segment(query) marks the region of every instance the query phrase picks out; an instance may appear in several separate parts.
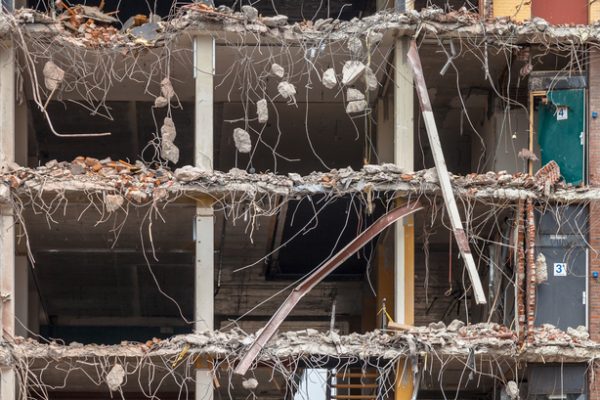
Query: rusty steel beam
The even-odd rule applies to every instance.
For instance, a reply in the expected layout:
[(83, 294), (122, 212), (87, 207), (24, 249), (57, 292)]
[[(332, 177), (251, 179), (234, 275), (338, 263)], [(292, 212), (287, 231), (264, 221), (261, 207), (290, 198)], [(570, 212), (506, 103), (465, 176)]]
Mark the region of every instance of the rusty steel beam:
[(486, 304), (486, 298), (469, 245), (469, 243), (463, 228), (461, 219), (452, 188), (437, 128), (432, 110), (431, 102), (428, 93), (424, 78), (423, 70), (415, 41), (413, 39), (408, 55), (408, 61), (413, 71), (416, 89), (432, 152), (442, 194), (461, 256), (464, 261), (473, 289), (475, 300), (477, 304)]
[(423, 208), (417, 201), (395, 209), (385, 214), (374, 223), (362, 232), (342, 249), (320, 267), (313, 272), (294, 289), (267, 323), (235, 368), (234, 373), (241, 375), (245, 375), (261, 350), (275, 333), (281, 324), (300, 300), (318, 284), (344, 262), (390, 225), (402, 218), (417, 212)]

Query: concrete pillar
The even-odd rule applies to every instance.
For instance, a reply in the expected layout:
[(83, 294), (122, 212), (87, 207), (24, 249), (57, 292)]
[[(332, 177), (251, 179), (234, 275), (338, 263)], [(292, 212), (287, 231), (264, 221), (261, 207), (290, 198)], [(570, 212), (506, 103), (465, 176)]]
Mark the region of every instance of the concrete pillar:
[[(195, 110), (195, 166), (211, 172), (213, 168), (213, 112), (214, 40), (211, 36), (196, 36), (194, 40)], [(195, 330), (201, 331), (214, 329), (214, 213), (211, 203), (207, 200), (197, 202), (195, 226), (196, 238), (195, 293)], [(212, 400), (214, 396), (213, 381), (211, 373), (202, 362), (207, 360), (202, 360), (198, 365), (206, 367), (197, 370), (195, 396), (196, 400)]]
[[(412, 70), (408, 64), (407, 53), (410, 47), (410, 38), (398, 38), (395, 45), (394, 69), (394, 164), (408, 171), (414, 171), (414, 101), (413, 78)], [(395, 224), (394, 259), (394, 318), (396, 322), (410, 325), (414, 324), (414, 216), (408, 216)], [(411, 399), (413, 390), (412, 369), (410, 362), (406, 363), (401, 359), (398, 364), (398, 369), (395, 386), (395, 400), (406, 400)]]
[[(412, 70), (408, 64), (407, 55), (410, 45), (410, 38), (401, 38), (396, 41), (394, 64), (395, 68), (394, 79), (394, 164), (408, 171), (414, 171), (414, 95)], [(394, 317), (397, 323), (414, 324), (414, 218), (410, 216), (395, 224), (395, 292)]]
[[(1, 311), (0, 316), (0, 327), (3, 332), (3, 338), (14, 336), (15, 332), (14, 316), (15, 312), (15, 293), (14, 289), (15, 275), (15, 249), (14, 216), (10, 207), (1, 207), (0, 212), (0, 294), (2, 298), (0, 302)], [(15, 152), (15, 56), (13, 47), (4, 43), (0, 48), (0, 166), (4, 166), (8, 163), (14, 162)], [(16, 385), (14, 368), (0, 368), (0, 400), (14, 400), (16, 396)]]

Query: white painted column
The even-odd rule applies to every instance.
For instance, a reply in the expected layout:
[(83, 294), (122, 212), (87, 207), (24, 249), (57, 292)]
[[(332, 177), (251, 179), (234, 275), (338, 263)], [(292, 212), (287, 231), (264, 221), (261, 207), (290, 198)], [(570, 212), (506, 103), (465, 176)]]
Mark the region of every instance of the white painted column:
[[(213, 167), (213, 113), (214, 39), (210, 36), (195, 36), (194, 41), (195, 110), (195, 166), (205, 170), (212, 171)], [(214, 330), (214, 211), (211, 203), (207, 200), (197, 202), (195, 228), (196, 235), (195, 292), (195, 331)], [(213, 380), (210, 370), (203, 368), (196, 371), (196, 387), (195, 396), (196, 400), (212, 400), (214, 396)], [(207, 361), (200, 359), (200, 364)]]
[[(1, 310), (0, 317), (1, 321), (0, 327), (3, 331), (3, 336), (14, 336), (15, 332), (14, 314), (15, 310), (15, 295), (14, 291), (15, 273), (15, 246), (14, 219), (11, 207), (1, 206), (0, 211), (0, 293), (1, 297), (0, 304)], [(5, 167), (7, 163), (14, 163), (15, 151), (15, 59), (14, 50), (10, 43), (3, 43), (0, 47), (0, 166)], [(14, 368), (0, 368), (0, 400), (16, 400), (16, 384)]]
[[(406, 38), (398, 38), (396, 42), (394, 62), (395, 69), (394, 82), (394, 164), (408, 171), (414, 171), (414, 96), (412, 71), (408, 63), (407, 54), (410, 47), (410, 40)], [(410, 216), (395, 224), (395, 243), (394, 247), (395, 261), (395, 291), (394, 318), (396, 322), (410, 324), (414, 323), (413, 319), (414, 283), (414, 265), (409, 265), (410, 271), (406, 269), (407, 256), (414, 255), (414, 249), (407, 249), (406, 246), (412, 243), (410, 235), (414, 222), (414, 217)]]

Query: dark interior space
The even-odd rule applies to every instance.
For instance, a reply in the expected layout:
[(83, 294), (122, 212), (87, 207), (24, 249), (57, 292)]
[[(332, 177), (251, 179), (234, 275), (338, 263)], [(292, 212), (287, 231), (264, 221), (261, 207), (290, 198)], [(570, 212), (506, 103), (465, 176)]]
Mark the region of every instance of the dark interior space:
[[(121, 101), (108, 101), (106, 105), (110, 113), (111, 119), (98, 115), (92, 115), (89, 110), (71, 102), (50, 101), (47, 108), (55, 130), (62, 134), (73, 134), (111, 132), (111, 136), (68, 138), (55, 136), (49, 128), (46, 119), (37, 109), (34, 103), (30, 101), (30, 112), (36, 143), (30, 143), (30, 154), (42, 164), (53, 159), (69, 161), (80, 155), (103, 159), (110, 156), (113, 160), (143, 160), (147, 162), (159, 161), (157, 150), (152, 144), (166, 115), (166, 109), (154, 109), (151, 102)], [(177, 132), (175, 143), (180, 149), (179, 165), (193, 165), (193, 103), (182, 103), (182, 108), (174, 107), (170, 109)]]

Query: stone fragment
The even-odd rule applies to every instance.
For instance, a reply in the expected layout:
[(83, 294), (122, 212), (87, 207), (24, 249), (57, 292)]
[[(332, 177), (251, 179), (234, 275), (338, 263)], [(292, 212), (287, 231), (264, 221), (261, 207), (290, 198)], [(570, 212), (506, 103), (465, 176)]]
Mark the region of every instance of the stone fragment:
[(586, 327), (582, 326), (578, 326), (576, 329), (571, 327), (567, 327), (567, 334), (568, 334), (573, 338), (577, 339), (580, 341), (584, 341), (589, 340), (589, 333), (586, 328)]
[(256, 389), (258, 386), (258, 381), (254, 378), (248, 378), (250, 379), (243, 380), (242, 385), (244, 389), (251, 390)]
[(368, 104), (365, 100), (358, 100), (356, 101), (352, 101), (347, 104), (346, 108), (346, 112), (349, 114), (359, 113), (364, 111), (367, 108)]
[(166, 117), (161, 128), (161, 157), (175, 164), (178, 163), (180, 154), (178, 147), (174, 143), (176, 135), (176, 129), (172, 118)]
[(365, 79), (365, 83), (367, 90), (372, 91), (377, 90), (379, 85), (378, 86), (378, 81), (376, 76), (375, 74), (370, 67), (365, 68), (365, 73), (364, 75)]
[(57, 89), (60, 85), (64, 79), (65, 72), (59, 67), (51, 61), (47, 61), (44, 66), (43, 71), (45, 87), (49, 90), (53, 91)]
[(155, 98), (154, 107), (157, 108), (161, 108), (165, 107), (169, 104), (169, 100), (166, 98), (162, 96), (159, 96)]
[(271, 73), (276, 76), (282, 79), (285, 73), (285, 69), (280, 65), (276, 63), (273, 63), (271, 66)]
[(294, 85), (286, 81), (283, 81), (278, 84), (278, 91), (281, 96), (285, 99), (295, 100), (296, 89)]
[(357, 37), (352, 37), (348, 39), (347, 43), (347, 47), (350, 52), (355, 56), (359, 56), (363, 49), (363, 45), (361, 40)]
[(104, 199), (104, 201), (106, 209), (109, 213), (116, 211), (121, 208), (121, 207), (124, 203), (124, 199), (122, 196), (114, 194), (107, 194)]
[(176, 129), (174, 123), (172, 119), (168, 117), (167, 117), (165, 118), (164, 119), (163, 124), (161, 128), (161, 138), (164, 140), (168, 141), (173, 142), (176, 136)]
[(465, 324), (463, 321), (459, 320), (454, 320), (446, 327), (447, 331), (452, 332), (458, 332), (458, 330), (462, 328)]
[(249, 133), (241, 128), (235, 128), (233, 132), (233, 137), (235, 146), (240, 153), (248, 153), (251, 151), (252, 145)]
[(362, 62), (358, 61), (347, 61), (344, 65), (342, 71), (342, 85), (350, 85), (356, 81), (365, 71), (365, 66)]
[(355, 101), (364, 100), (365, 98), (364, 94), (360, 91), (354, 88), (348, 88), (347, 91), (346, 99), (348, 102)]
[(182, 167), (175, 170), (174, 175), (176, 180), (183, 182), (189, 182), (197, 180), (204, 175), (203, 171), (201, 169), (188, 165)]
[(540, 252), (537, 257), (535, 262), (536, 264), (536, 283), (539, 284), (546, 282), (548, 279), (548, 273), (546, 259), (543, 253)]
[(125, 371), (123, 367), (119, 364), (115, 364), (109, 372), (106, 377), (106, 383), (110, 391), (112, 392), (120, 390), (121, 387), (124, 381)]
[(175, 95), (175, 92), (171, 82), (169, 78), (164, 78), (161, 82), (161, 93), (163, 97), (170, 101)]
[(252, 22), (256, 21), (258, 17), (258, 11), (257, 9), (253, 7), (248, 5), (241, 6), (241, 10), (247, 20), (247, 21)]
[(515, 381), (509, 380), (511, 381), (508, 381), (505, 387), (506, 394), (507, 394), (509, 398), (514, 400), (519, 398), (519, 389), (517, 384)]
[(268, 112), (268, 108), (267, 101), (266, 99), (262, 99), (257, 102), (256, 107), (257, 105), (257, 114), (258, 122), (262, 124), (266, 123), (267, 122), (269, 117)]
[(333, 68), (329, 68), (323, 73), (322, 78), (322, 83), (327, 89), (331, 89), (335, 87), (337, 84), (337, 79), (335, 74), (335, 70)]
[(173, 164), (177, 164), (179, 160), (180, 154), (179, 148), (172, 142), (163, 140), (161, 146), (161, 157), (166, 160), (172, 162)]
[(265, 25), (271, 28), (277, 28), (286, 25), (288, 22), (288, 17), (285, 15), (280, 15), (282, 14), (268, 17), (262, 17), (261, 20)]

